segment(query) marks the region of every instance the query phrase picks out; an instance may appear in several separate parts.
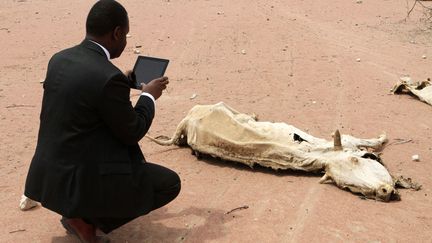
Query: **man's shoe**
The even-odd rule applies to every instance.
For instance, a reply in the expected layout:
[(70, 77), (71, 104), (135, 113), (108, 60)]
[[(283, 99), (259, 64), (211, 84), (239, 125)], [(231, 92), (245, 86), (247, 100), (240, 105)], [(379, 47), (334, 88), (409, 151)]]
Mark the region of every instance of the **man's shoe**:
[(73, 219), (62, 217), (60, 221), (64, 228), (66, 229), (67, 233), (74, 235), (83, 243), (94, 243), (98, 242), (98, 240), (95, 233), (96, 232), (96, 228), (92, 225), (86, 223), (81, 219), (77, 218)]
[[(60, 220), (61, 223), (63, 227), (64, 227), (68, 234), (71, 234), (77, 237), (81, 242), (86, 242), (84, 243), (91, 242), (92, 241), (87, 241), (81, 238), (79, 234), (76, 231), (68, 222), (69, 219), (64, 217), (63, 216)], [(102, 235), (96, 235), (96, 241), (94, 242), (101, 243), (109, 243), (110, 241), (111, 240), (107, 237)], [(93, 226), (95, 228), (95, 232), (98, 231), (96, 230), (98, 229)], [(93, 225), (87, 224), (88, 225), (92, 226)], [(84, 221), (83, 221), (84, 223), (86, 222)]]

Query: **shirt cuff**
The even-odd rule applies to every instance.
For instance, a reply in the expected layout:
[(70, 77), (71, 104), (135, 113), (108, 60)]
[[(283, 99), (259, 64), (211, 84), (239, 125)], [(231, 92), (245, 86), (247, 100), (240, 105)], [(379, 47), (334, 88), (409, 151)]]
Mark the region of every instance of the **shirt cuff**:
[(155, 106), (155, 99), (154, 98), (151, 94), (146, 92), (142, 92), (141, 95), (142, 96), (146, 96), (149, 97), (153, 102)]

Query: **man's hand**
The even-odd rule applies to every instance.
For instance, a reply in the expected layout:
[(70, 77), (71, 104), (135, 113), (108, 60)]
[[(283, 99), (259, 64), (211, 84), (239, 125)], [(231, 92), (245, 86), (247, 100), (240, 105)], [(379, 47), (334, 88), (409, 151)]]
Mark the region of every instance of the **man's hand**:
[(162, 91), (166, 88), (169, 82), (169, 81), (168, 77), (160, 77), (162, 78), (158, 78), (151, 81), (146, 85), (144, 84), (142, 84), (142, 91), (150, 94), (156, 99), (157, 99), (162, 95)]

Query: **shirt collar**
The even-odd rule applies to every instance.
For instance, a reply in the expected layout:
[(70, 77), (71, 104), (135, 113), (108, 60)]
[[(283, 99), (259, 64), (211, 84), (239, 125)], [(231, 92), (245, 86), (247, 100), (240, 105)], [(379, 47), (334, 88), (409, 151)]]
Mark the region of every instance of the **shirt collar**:
[(110, 59), (110, 54), (106, 48), (100, 44), (92, 40), (88, 40), (96, 44), (100, 47), (101, 47), (104, 52), (105, 53), (108, 60)]

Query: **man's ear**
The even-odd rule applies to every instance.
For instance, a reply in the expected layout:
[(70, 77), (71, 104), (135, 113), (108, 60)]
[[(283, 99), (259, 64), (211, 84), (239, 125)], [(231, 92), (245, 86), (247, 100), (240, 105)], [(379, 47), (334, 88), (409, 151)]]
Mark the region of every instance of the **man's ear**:
[(122, 30), (120, 26), (116, 26), (112, 33), (112, 38), (116, 41), (120, 40), (122, 35)]

